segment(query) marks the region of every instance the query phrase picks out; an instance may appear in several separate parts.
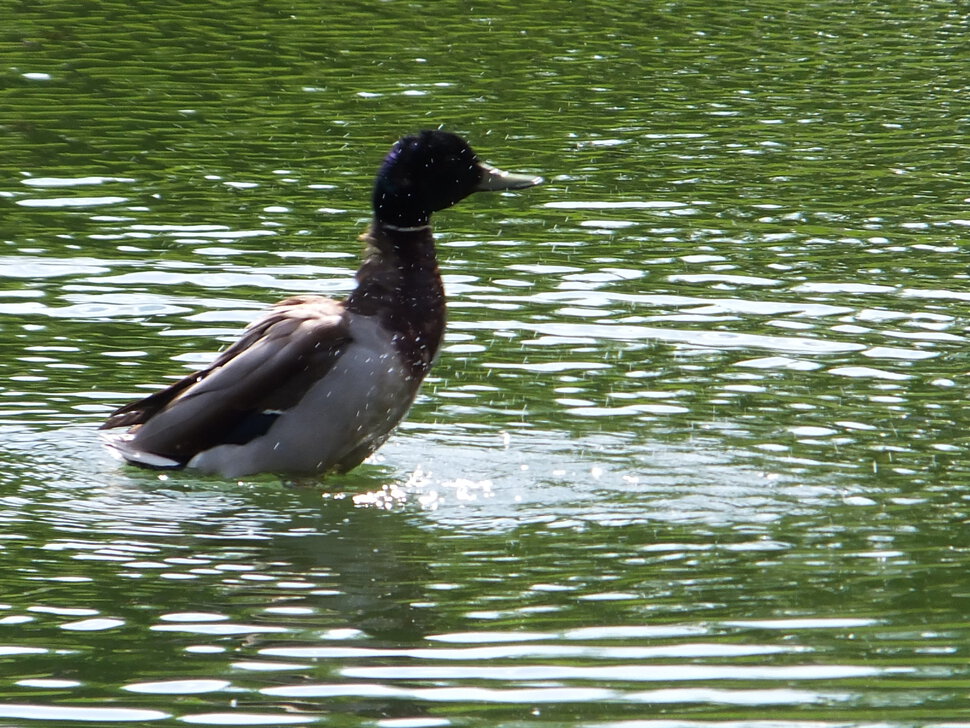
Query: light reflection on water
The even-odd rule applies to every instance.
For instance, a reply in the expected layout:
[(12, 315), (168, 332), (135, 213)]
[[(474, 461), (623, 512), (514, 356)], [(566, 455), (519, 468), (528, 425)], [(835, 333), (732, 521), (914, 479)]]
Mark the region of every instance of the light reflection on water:
[[(589, 459), (547, 461), (515, 452), (516, 434), (495, 444), (531, 471), (528, 477), (479, 445), (439, 444), (428, 453), (427, 439), (406, 433), (392, 445), (386, 459), (397, 462), (418, 455), (441, 470), (403, 478), (392, 465), (370, 466), (330, 493), (267, 482), (239, 486), (119, 470), (102, 457), (77, 466), (94, 442), (84, 430), (22, 438), (33, 449), (28, 472), (7, 475), (24, 496), (3, 499), (7, 553), (16, 563), (30, 552), (30, 571), (6, 579), (32, 586), (20, 606), (6, 605), (0, 623), (43, 632), (45, 647), (1, 653), (29, 670), (55, 676), (77, 674), (84, 661), (83, 642), (103, 633), (109, 644), (124, 640), (128, 650), (162, 649), (158, 660), (100, 683), (81, 681), (21, 686), (68, 698), (79, 689), (87, 695), (174, 696), (205, 698), (175, 712), (186, 723), (280, 724), (293, 715), (316, 722), (322, 710), (388, 710), (389, 704), (421, 713), (435, 705), (541, 707), (558, 713), (580, 705), (806, 706), (869, 705), (863, 685), (918, 679), (911, 652), (873, 664), (866, 654), (888, 638), (921, 644), (924, 640), (897, 636), (883, 618), (840, 616), (838, 608), (814, 617), (762, 620), (735, 608), (736, 582), (725, 570), (758, 583), (844, 556), (780, 539), (772, 524), (802, 520), (825, 537), (836, 510), (846, 526), (846, 493), (838, 488), (778, 483), (692, 452), (658, 456), (642, 482), (627, 482), (634, 469), (609, 462), (630, 447), (606, 438), (589, 443)], [(155, 721), (165, 716), (122, 699), (124, 705), (99, 713), (31, 705), (6, 706), (2, 715), (40, 720)], [(912, 552), (877, 539), (848, 557), (901, 564)], [(41, 522), (52, 526), (44, 543), (27, 534)], [(466, 478), (489, 467), (489, 486)], [(952, 643), (954, 635), (940, 634), (941, 647)], [(243, 709), (220, 710), (231, 699)], [(369, 500), (367, 487), (387, 498)]]
[[(14, 176), (0, 190), (5, 222), (0, 260), (2, 347), (0, 510), (0, 664), (9, 680), (0, 719), (35, 724), (363, 725), (390, 728), (554, 724), (630, 728), (951, 724), (965, 715), (968, 522), (964, 430), (966, 259), (958, 98), (965, 78), (960, 10), (944, 3), (857, 5), (573, 4), (531, 3), (415, 12), (415, 3), (331, 7), (243, 8), (235, 3), (145, 7), (109, 2), (101, 19), (84, 7), (21, 7), (11, 20), (5, 149)], [(239, 483), (122, 468), (101, 449), (94, 428), (111, 408), (205, 362), (271, 301), (296, 291), (344, 295), (352, 285), (373, 168), (400, 128), (441, 124), (463, 132), (497, 165), (542, 173), (550, 183), (531, 192), (471, 200), (438, 219), (441, 262), (451, 302), (447, 344), (408, 421), (368, 466), (320, 485), (283, 484), (270, 477)]]

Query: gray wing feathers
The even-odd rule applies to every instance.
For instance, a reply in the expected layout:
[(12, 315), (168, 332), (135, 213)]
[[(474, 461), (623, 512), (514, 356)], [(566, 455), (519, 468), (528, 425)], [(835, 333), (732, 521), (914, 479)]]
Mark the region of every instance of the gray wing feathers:
[(135, 426), (126, 438), (125, 450), (142, 451), (183, 463), (201, 451), (243, 435), (265, 411), (283, 410), (295, 404), (311, 385), (330, 370), (350, 341), (346, 313), (341, 305), (329, 299), (308, 296), (288, 299), (277, 305), (266, 317), (253, 323), (239, 340), (217, 358), (210, 367), (185, 378), (162, 391), (117, 410), (101, 428), (105, 429), (127, 426)]

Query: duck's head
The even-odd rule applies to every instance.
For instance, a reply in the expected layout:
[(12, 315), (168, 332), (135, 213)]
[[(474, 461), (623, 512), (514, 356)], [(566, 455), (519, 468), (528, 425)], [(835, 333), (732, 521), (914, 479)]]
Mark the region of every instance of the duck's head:
[(451, 206), (476, 191), (519, 189), (542, 183), (542, 177), (507, 173), (481, 162), (465, 140), (454, 134), (439, 130), (431, 130), (404, 137), (395, 144), (385, 159), (375, 183), (373, 201), (375, 216), (378, 221), (394, 226), (407, 227), (426, 225), (432, 213)]

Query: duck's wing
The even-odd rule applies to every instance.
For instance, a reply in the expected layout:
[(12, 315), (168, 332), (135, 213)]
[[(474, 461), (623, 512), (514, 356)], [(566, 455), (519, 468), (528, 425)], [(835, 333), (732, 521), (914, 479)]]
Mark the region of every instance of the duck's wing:
[(327, 374), (351, 342), (347, 312), (340, 303), (322, 297), (302, 296), (288, 299), (276, 305), (266, 316), (250, 325), (239, 340), (224, 352), (207, 368), (186, 377), (163, 390), (116, 410), (100, 428), (132, 427), (129, 433), (112, 443), (127, 459), (154, 467), (181, 467), (196, 454), (220, 444), (242, 444), (265, 433), (281, 412), (295, 405), (312, 385)]

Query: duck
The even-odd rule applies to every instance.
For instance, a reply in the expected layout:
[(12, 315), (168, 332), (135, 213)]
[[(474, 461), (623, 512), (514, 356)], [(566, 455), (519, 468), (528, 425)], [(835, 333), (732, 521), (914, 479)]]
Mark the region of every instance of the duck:
[(521, 190), (542, 183), (540, 176), (506, 172), (481, 161), (464, 138), (438, 128), (404, 136), (393, 145), (379, 169), (372, 192), (373, 218), (361, 238), (366, 247), (353, 290), (341, 301), (317, 295), (295, 295), (276, 303), (210, 364), (151, 395), (116, 409), (100, 427), (111, 453), (132, 465), (159, 470), (190, 470), (231, 479), (265, 473), (296, 477), (319, 476), (350, 471), (377, 450), (406, 416), (437, 356), (445, 331), (446, 303), (431, 224), (431, 214), (450, 207), (477, 191)]

